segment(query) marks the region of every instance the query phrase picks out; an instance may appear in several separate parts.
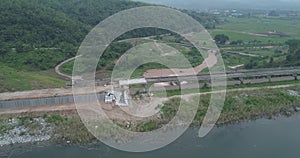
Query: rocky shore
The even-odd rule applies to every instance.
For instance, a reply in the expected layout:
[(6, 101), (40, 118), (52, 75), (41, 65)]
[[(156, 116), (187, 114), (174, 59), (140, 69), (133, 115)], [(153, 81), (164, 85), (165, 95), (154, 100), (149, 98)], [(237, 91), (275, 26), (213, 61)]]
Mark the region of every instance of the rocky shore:
[(38, 142), (47, 141), (51, 139), (51, 134), (53, 130), (53, 125), (47, 123), (45, 119), (43, 118), (23, 118), (21, 119), (10, 119), (6, 120), (1, 123), (0, 140), (0, 146), (15, 144), (34, 143)]

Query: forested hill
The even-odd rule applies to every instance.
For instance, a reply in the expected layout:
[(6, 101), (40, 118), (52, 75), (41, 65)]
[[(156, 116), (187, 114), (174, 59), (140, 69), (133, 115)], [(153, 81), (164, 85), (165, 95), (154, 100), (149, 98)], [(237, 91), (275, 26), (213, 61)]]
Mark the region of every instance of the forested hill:
[[(126, 0), (5, 0), (0, 3), (0, 60), (1, 63), (19, 70), (45, 70), (53, 68), (60, 62), (70, 57), (75, 55), (77, 49), (81, 42), (90, 30), (98, 23), (102, 20), (111, 15), (122, 10), (140, 6), (144, 6), (148, 4)], [(191, 14), (198, 20), (204, 19), (208, 22), (204, 22), (207, 27), (213, 27), (215, 21), (214, 19), (201, 14), (188, 12)]]
[(1, 12), (0, 17), (0, 26), (1, 34), (0, 43), (2, 49), (6, 47), (9, 48), (26, 46), (29, 47), (61, 47), (67, 44), (78, 45), (92, 27), (105, 18), (114, 13), (125, 9), (145, 5), (141, 3), (132, 2), (121, 0), (7, 0), (0, 3)]
[(148, 4), (139, 2), (135, 2), (127, 0), (36, 0), (51, 8), (64, 13), (70, 17), (75, 19), (86, 24), (94, 26), (107, 17), (122, 10), (141, 6), (150, 5)]
[(76, 53), (76, 49), (87, 34), (97, 23), (112, 14), (125, 9), (146, 5), (147, 4), (122, 0), (5, 0), (0, 2), (0, 56), (1, 54), (0, 62), (12, 67), (19, 69), (32, 70), (45, 70), (53, 67), (58, 63)]

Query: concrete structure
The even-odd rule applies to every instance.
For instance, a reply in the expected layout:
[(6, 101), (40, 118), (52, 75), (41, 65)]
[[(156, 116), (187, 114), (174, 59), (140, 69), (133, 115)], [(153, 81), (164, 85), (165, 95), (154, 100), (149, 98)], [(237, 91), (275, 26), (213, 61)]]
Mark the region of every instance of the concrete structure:
[(105, 96), (105, 101), (104, 99), (105, 103), (109, 104), (114, 102), (116, 99), (115, 95), (112, 93), (107, 93)]
[[(222, 74), (205, 74), (197, 75), (197, 81), (208, 81), (212, 79), (210, 78), (219, 79), (224, 79), (224, 78), (228, 79), (241, 80), (241, 81), (247, 79), (255, 79), (264, 77), (268, 78), (270, 82), (271, 82), (273, 78), (285, 76), (294, 76), (294, 79), (298, 79), (297, 75), (300, 75), (300, 67), (291, 67), (287, 68), (276, 68), (264, 69), (248, 70), (233, 72), (226, 72), (226, 75)], [(170, 77), (150, 78), (146, 78), (147, 84), (152, 83), (167, 82), (171, 82), (178, 81), (178, 77), (182, 81), (195, 81), (195, 77), (193, 76), (170, 76)]]
[[(247, 70), (231, 72), (226, 72), (226, 74), (201, 74), (196, 76), (174, 76), (164, 77), (144, 78), (128, 80), (119, 82), (121, 87), (125, 85), (134, 85), (141, 84), (145, 85), (144, 92), (150, 93), (148, 86), (157, 83), (165, 83), (163, 82), (176, 83), (174, 84), (170, 84), (168, 90), (183, 89), (191, 89), (196, 88), (196, 84), (192, 85), (193, 84), (185, 85), (183, 86), (180, 81), (185, 81), (191, 83), (199, 82), (200, 88), (205, 85), (204, 82), (210, 86), (212, 82), (212, 78), (216, 80), (221, 79), (226, 79), (228, 85), (243, 84), (263, 83), (268, 82), (285, 81), (294, 80), (298, 80), (298, 76), (300, 75), (300, 67), (290, 67), (286, 68), (271, 68), (265, 69)], [(222, 86), (222, 83), (217, 81), (213, 82), (219, 86)], [(139, 91), (143, 91), (141, 88)]]
[(108, 92), (105, 96), (105, 100), (104, 101), (106, 104), (110, 104), (115, 103), (116, 106), (128, 106), (129, 104), (129, 97), (126, 90), (121, 90), (123, 91), (116, 91), (109, 93)]
[(135, 79), (121, 80), (119, 81), (119, 85), (122, 86), (138, 85), (141, 84), (147, 84), (147, 82), (145, 78), (138, 78), (140, 79)]
[(122, 90), (121, 92), (116, 91), (114, 92), (116, 97), (116, 105), (119, 106), (128, 106), (129, 104), (129, 97), (126, 90)]

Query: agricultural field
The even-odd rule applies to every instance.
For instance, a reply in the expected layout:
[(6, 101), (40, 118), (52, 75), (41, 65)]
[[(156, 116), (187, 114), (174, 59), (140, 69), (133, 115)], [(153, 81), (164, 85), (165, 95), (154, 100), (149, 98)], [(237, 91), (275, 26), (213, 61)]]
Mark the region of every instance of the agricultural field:
[(216, 38), (218, 36), (224, 40), (219, 45), (225, 65), (229, 70), (228, 66), (233, 66), (243, 64), (245, 69), (249, 69), (273, 67), (298, 66), (298, 62), (289, 62), (288, 58), (292, 59), (292, 56), (298, 58), (294, 55), (291, 55), (291, 53), (297, 54), (297, 51), (290, 51), (289, 47), (296, 45), (297, 42), (291, 42), (292, 40), (296, 41), (300, 39), (300, 17), (292, 17), (282, 16), (274, 17), (263, 15), (257, 15), (252, 17), (220, 17), (222, 23), (216, 26), (216, 28), (209, 30), (212, 36)]
[(228, 35), (231, 41), (242, 40), (245, 42), (250, 43), (256, 40), (258, 42), (264, 44), (281, 44), (285, 42), (290, 39), (300, 39), (300, 18), (294, 18), (292, 19), (288, 17), (270, 17), (258, 16), (260, 17), (246, 18), (235, 18), (233, 17), (223, 18), (223, 24), (217, 26), (216, 29), (210, 31), (213, 37), (218, 34), (224, 34)]

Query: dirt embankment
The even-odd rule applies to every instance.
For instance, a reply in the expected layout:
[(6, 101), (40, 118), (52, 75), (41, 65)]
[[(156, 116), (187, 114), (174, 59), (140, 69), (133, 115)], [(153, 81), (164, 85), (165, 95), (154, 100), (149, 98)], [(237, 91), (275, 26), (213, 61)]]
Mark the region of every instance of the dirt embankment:
[(65, 96), (69, 96), (73, 95), (73, 90), (78, 92), (75, 94), (89, 94), (95, 92), (97, 93), (104, 92), (108, 91), (112, 89), (111, 86), (107, 86), (105, 87), (95, 87), (95, 89), (93, 89), (93, 87), (78, 88), (74, 89), (70, 88), (60, 88), (52, 89), (34, 90), (30, 91), (14, 92), (0, 93), (0, 101), (18, 100), (25, 99), (30, 99), (45, 98), (50, 97)]

